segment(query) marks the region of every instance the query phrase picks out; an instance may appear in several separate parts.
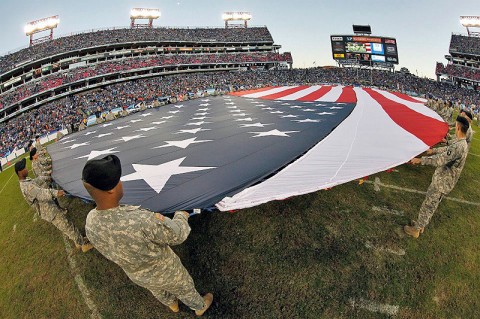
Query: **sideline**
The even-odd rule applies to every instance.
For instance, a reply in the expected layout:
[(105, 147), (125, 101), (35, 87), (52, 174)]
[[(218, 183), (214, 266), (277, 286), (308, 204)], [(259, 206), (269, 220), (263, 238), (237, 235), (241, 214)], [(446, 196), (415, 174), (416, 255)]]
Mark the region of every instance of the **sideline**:
[[(373, 184), (375, 188), (375, 184), (379, 187), (383, 187), (392, 189), (405, 192), (414, 193), (425, 195), (426, 193), (425, 191), (421, 191), (413, 189), (400, 187), (395, 185), (383, 184), (379, 179), (375, 181), (376, 182), (367, 180), (363, 183)], [(480, 202), (473, 202), (465, 200), (452, 197), (444, 197), (445, 199), (461, 203), (480, 207)]]
[(80, 291), (84, 301), (86, 305), (87, 305), (91, 312), (90, 318), (95, 319), (102, 319), (102, 317), (98, 310), (97, 306), (93, 301), (82, 277), (77, 271), (77, 265), (75, 260), (71, 254), (72, 249), (68, 242), (66, 236), (62, 235), (64, 242), (68, 260), (71, 270), (74, 275), (74, 279)]
[(352, 308), (358, 308), (367, 310), (371, 312), (373, 312), (390, 315), (390, 316), (394, 316), (398, 313), (399, 309), (399, 306), (378, 303), (376, 302), (366, 300), (362, 298), (358, 299), (353, 299), (352, 297), (349, 301), (349, 302)]
[(0, 191), (0, 196), (1, 194), (7, 185), (10, 181), (14, 175), (13, 173), (11, 176)]

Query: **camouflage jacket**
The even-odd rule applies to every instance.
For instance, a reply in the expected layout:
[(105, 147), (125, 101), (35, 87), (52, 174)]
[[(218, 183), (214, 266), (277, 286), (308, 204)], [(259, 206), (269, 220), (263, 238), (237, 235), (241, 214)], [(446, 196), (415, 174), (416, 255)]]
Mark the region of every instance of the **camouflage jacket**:
[(429, 165), (437, 167), (432, 178), (432, 185), (434, 185), (438, 191), (444, 194), (448, 194), (453, 189), (459, 178), (468, 154), (468, 146), (464, 137), (455, 141), (449, 146), (433, 149), (436, 154), (426, 157), (422, 157), (421, 161), (422, 165)]
[(51, 167), (48, 163), (48, 162), (39, 158), (36, 160), (32, 161), (32, 169), (36, 176), (41, 176), (50, 175), (51, 171)]
[[(465, 138), (468, 145), (469, 146), (470, 146), (473, 136), (473, 131), (471, 127), (470, 125), (468, 131), (467, 129), (466, 137), (467, 138)], [(457, 140), (455, 136), (456, 135), (448, 134), (447, 139), (447, 145), (449, 145)]]
[(173, 258), (178, 259), (169, 246), (180, 244), (185, 241), (190, 232), (187, 216), (181, 212), (176, 212), (173, 219), (133, 206), (121, 206), (106, 210), (91, 210), (87, 216), (85, 229), (88, 238), (95, 248), (107, 258), (120, 266), (132, 280), (136, 281), (139, 277), (148, 278), (150, 274), (155, 274), (160, 267), (159, 262), (167, 263)]
[(63, 211), (55, 202), (54, 200), (57, 196), (59, 190), (43, 188), (38, 185), (45, 182), (43, 178), (39, 178), (33, 179), (28, 178), (19, 181), (21, 191), (25, 199), (29, 205), (35, 207), (37, 213), (44, 219), (48, 221), (52, 221), (56, 214)]

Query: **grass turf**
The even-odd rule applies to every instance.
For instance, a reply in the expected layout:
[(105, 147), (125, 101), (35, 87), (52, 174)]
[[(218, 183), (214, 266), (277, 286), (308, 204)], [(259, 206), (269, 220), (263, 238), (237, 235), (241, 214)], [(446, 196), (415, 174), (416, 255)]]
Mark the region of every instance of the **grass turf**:
[[(405, 193), (385, 188), (376, 193), (371, 185), (352, 182), (327, 190), (232, 213), (207, 213), (191, 218), (192, 233), (185, 243), (174, 248), (191, 274), (200, 293), (214, 292), (214, 305), (205, 315), (210, 318), (384, 318), (388, 316), (351, 307), (349, 301), (362, 299), (399, 306), (398, 318), (474, 318), (480, 316), (480, 239), (477, 231), (480, 226), (480, 207), (444, 200), (423, 235), (417, 240), (404, 237), (401, 226), (415, 218), (424, 196), (420, 194)], [(81, 297), (68, 264), (63, 239), (55, 228), (41, 220), (33, 222), (33, 212), (23, 200), (12, 168), (0, 173), (0, 219), (0, 318), (88, 318), (89, 313)], [(180, 314), (172, 314), (146, 290), (133, 284), (120, 268), (94, 252), (74, 255), (81, 274), (103, 318), (194, 318), (193, 312), (182, 305)], [(480, 154), (480, 141), (475, 135), (466, 166), (456, 187), (449, 196), (479, 203), (480, 165)], [(422, 190), (429, 186), (433, 168), (403, 165), (395, 172), (378, 174), (369, 178), (379, 177), (383, 183)], [(82, 231), (86, 215), (92, 207), (78, 200), (65, 198), (60, 203), (69, 208), (71, 216)], [(367, 241), (378, 247), (407, 251), (404, 257), (367, 248)], [(373, 205), (405, 212), (404, 217), (372, 210)]]

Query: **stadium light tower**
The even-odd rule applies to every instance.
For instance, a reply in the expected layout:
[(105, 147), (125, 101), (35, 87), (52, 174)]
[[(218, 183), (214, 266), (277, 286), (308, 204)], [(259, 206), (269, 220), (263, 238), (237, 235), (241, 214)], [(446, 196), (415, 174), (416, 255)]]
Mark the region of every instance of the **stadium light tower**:
[(471, 31), (470, 28), (480, 28), (480, 16), (461, 16), (460, 18), (460, 22), (462, 26), (466, 27), (468, 35), (471, 36), (476, 36), (480, 37), (480, 32), (478, 31)]
[[(30, 39), (30, 46), (43, 42), (53, 40), (53, 29), (57, 27), (60, 21), (58, 15), (33, 21), (30, 22), (25, 25), (24, 30), (26, 34)], [(48, 31), (46, 30), (50, 30), (50, 34), (36, 39), (33, 38), (35, 33), (39, 33), (43, 31)]]
[[(131, 28), (152, 28), (153, 26), (153, 21), (154, 19), (158, 19), (161, 15), (161, 13), (159, 9), (146, 8), (134, 8), (130, 10)], [(138, 19), (145, 19), (149, 20), (148, 24), (142, 24), (136, 23), (137, 18)]]
[[(248, 26), (248, 22), (252, 17), (251, 13), (247, 12), (225, 12), (222, 14), (222, 18), (225, 22), (225, 28), (237, 28), (242, 27), (247, 28)], [(243, 23), (242, 24), (238, 24), (232, 23), (235, 21), (243, 21)]]

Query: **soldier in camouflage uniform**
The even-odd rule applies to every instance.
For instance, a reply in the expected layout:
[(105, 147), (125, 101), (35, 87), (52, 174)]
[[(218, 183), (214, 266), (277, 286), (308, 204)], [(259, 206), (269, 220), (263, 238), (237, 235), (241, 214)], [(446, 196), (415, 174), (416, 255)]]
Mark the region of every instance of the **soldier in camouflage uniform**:
[(52, 170), (51, 172), (52, 167), (47, 160), (39, 158), (39, 155), (36, 148), (33, 148), (30, 152), (30, 159), (32, 162), (32, 169), (34, 173), (37, 177), (40, 176), (50, 176), (52, 172)]
[(19, 179), (20, 188), (23, 195), (28, 204), (34, 207), (37, 214), (43, 219), (52, 224), (75, 243), (77, 249), (82, 249), (83, 253), (93, 248), (93, 246), (85, 240), (78, 230), (66, 217), (66, 210), (61, 208), (55, 203), (54, 198), (63, 197), (65, 193), (61, 190), (50, 189), (39, 187), (37, 179), (33, 180), (28, 177), (28, 170), (26, 166), (26, 160), (25, 158), (15, 164), (15, 171)]
[[(471, 123), (473, 119), (471, 112), (465, 110), (461, 110), (460, 115), (467, 119), (468, 123), (469, 123), (469, 127), (466, 134), (466, 141), (469, 148), (473, 137), (473, 131), (471, 125)], [(456, 136), (453, 136), (453, 137), (449, 134), (448, 133), (446, 141), (447, 145), (449, 145), (456, 140)]]
[(193, 280), (177, 256), (169, 246), (184, 243), (190, 232), (190, 228), (188, 224), (188, 213), (180, 211), (176, 212), (172, 220), (158, 213), (155, 214), (147, 210), (132, 206), (119, 206), (119, 202), (123, 196), (123, 188), (120, 180), (121, 172), (120, 160), (114, 155), (109, 155), (102, 159), (89, 160), (83, 169), (82, 178), (85, 187), (98, 206), (88, 213), (86, 224), (86, 232), (89, 239), (104, 256), (119, 265), (133, 282), (151, 291), (154, 296), (163, 304), (167, 306), (174, 312), (179, 312), (178, 299), (189, 307), (200, 317), (212, 303), (213, 295), (209, 293), (202, 297), (195, 288)]
[(432, 156), (412, 159), (411, 164), (431, 165), (437, 167), (433, 175), (431, 183), (427, 191), (426, 197), (420, 209), (418, 217), (413, 226), (404, 226), (405, 233), (417, 239), (428, 224), (431, 218), (435, 212), (443, 197), (447, 195), (455, 186), (459, 178), (465, 163), (468, 152), (468, 146), (465, 138), (469, 125), (468, 121), (464, 117), (458, 116), (456, 122), (456, 132), (457, 140), (449, 146), (429, 150), (427, 154)]

